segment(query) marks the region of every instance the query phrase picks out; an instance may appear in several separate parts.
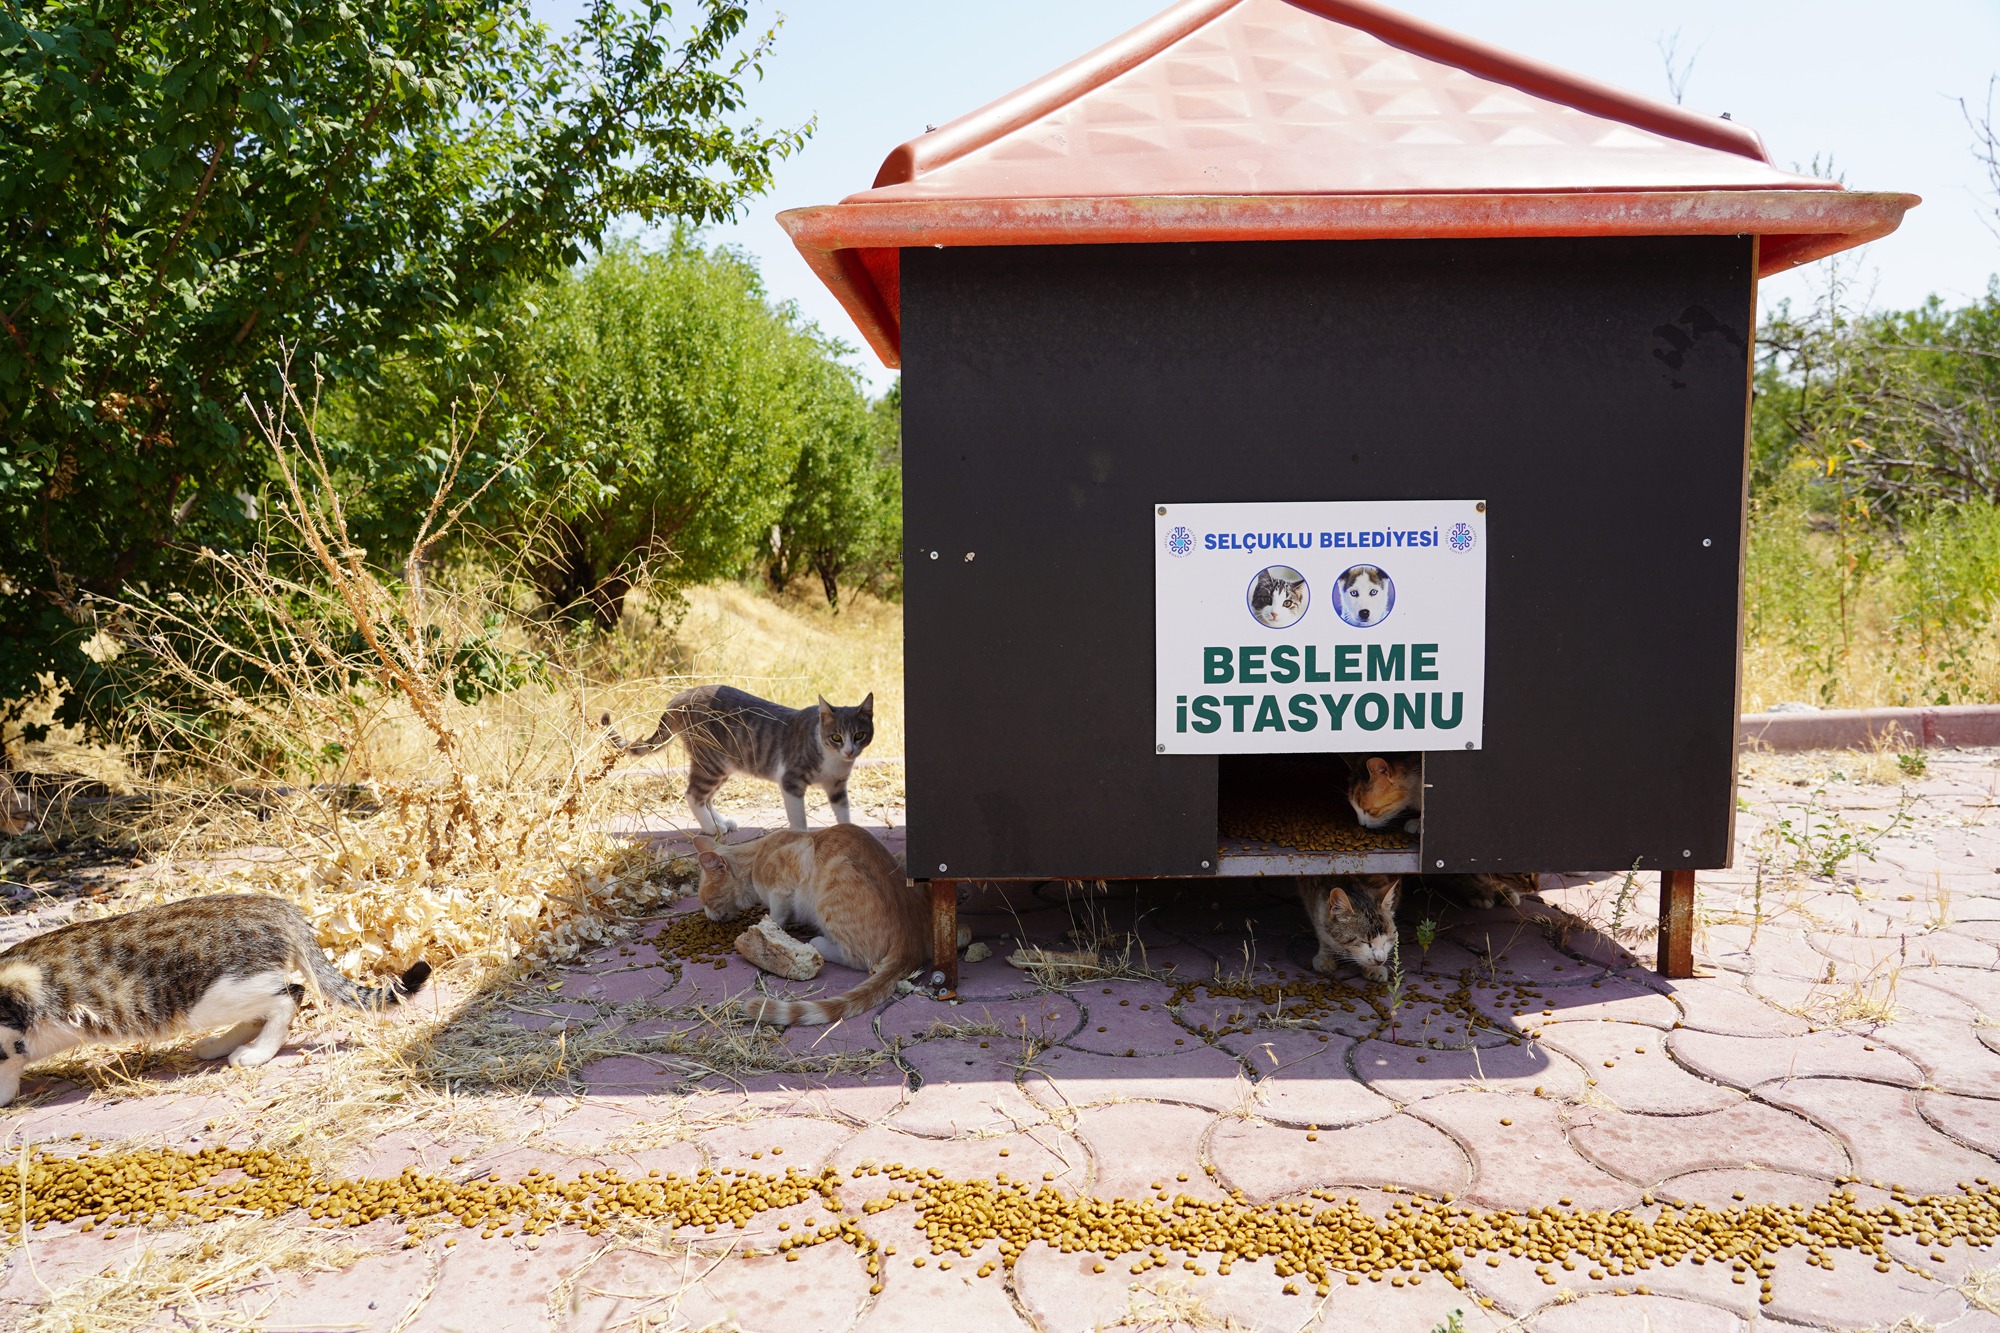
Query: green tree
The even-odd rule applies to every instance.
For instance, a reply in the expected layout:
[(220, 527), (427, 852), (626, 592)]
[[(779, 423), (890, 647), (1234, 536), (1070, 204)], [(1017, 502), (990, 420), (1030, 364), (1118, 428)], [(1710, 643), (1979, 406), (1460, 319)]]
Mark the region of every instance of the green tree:
[(861, 402), (850, 373), (830, 360), (807, 390), (813, 409), (806, 414), (810, 427), (788, 487), (790, 499), (772, 530), (766, 576), (773, 589), (782, 589), (808, 570), (818, 577), (829, 606), (838, 609), (841, 579), (894, 584), (901, 540), (900, 381), (872, 406)]
[(743, 42), (747, 10), (731, 0), (703, 0), (677, 32), (662, 0), (594, 5), (573, 36), (559, 37), (529, 19), (523, 0), (374, 0), (361, 6), (305, 0), (8, 0), (0, 6), (0, 636), (0, 700), (23, 694), (39, 671), (73, 678), (87, 665), (76, 649), (85, 596), (188, 579), (198, 547), (228, 548), (252, 540), (269, 454), (245, 434), (241, 400), (274, 396), (279, 365), (305, 380), (363, 383), (386, 363), (434, 356), (512, 286), (579, 258), (620, 215), (702, 221), (730, 216), (804, 136), (744, 119), (744, 88), (769, 40)]

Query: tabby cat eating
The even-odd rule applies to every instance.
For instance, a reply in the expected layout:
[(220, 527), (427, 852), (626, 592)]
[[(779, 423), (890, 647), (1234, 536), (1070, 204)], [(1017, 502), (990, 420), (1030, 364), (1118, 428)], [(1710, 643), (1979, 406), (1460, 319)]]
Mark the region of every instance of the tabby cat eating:
[(268, 1062), (281, 1046), (305, 989), (289, 981), (292, 973), (305, 975), (316, 994), (350, 1008), (377, 1010), (400, 1003), (425, 985), (432, 969), (423, 960), (413, 964), (395, 981), (375, 989), (358, 988), (333, 968), (302, 911), (287, 901), (263, 895), (214, 895), (150, 907), (115, 917), (72, 924), (29, 938), (0, 953), (0, 1107), (14, 1100), (25, 1065), (87, 1042), (152, 1041), (188, 1033), (221, 1031), (197, 1043), (193, 1052), (204, 1060), (226, 1056), (233, 1067), (255, 1067)]
[(790, 829), (804, 831), (807, 826), (804, 797), (807, 786), (820, 786), (838, 823), (851, 822), (847, 786), (854, 763), (873, 738), (872, 692), (857, 706), (835, 707), (821, 697), (815, 706), (793, 709), (724, 685), (708, 685), (681, 692), (668, 702), (655, 733), (644, 741), (625, 742), (612, 730), (609, 712), (599, 718), (610, 744), (630, 755), (644, 755), (664, 747), (677, 736), (683, 740), (690, 761), (686, 801), (701, 831), (713, 838), (736, 828), (735, 821), (719, 817), (712, 806), (712, 796), (731, 773), (759, 777), (781, 786)]
[(1395, 912), (1402, 882), (1399, 875), (1367, 875), (1341, 876), (1300, 875), (1297, 888), (1318, 942), (1318, 951), (1311, 965), (1314, 971), (1330, 976), (1342, 961), (1354, 962), (1371, 981), (1387, 981), (1397, 939)]

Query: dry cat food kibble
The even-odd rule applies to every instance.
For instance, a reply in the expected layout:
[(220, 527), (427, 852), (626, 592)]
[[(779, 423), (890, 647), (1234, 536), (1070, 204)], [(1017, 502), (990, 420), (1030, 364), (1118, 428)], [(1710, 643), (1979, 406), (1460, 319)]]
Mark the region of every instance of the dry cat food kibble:
[[(1525, 1257), (1546, 1285), (1557, 1285), (1556, 1268), (1606, 1281), (1680, 1263), (1728, 1265), (1737, 1284), (1756, 1278), (1768, 1303), (1779, 1253), (1796, 1248), (1811, 1265), (1831, 1269), (1843, 1252), (1871, 1258), (1880, 1273), (1898, 1266), (1889, 1241), (1914, 1236), (1932, 1257), (1961, 1242), (1985, 1248), (2000, 1240), (2000, 1197), (1984, 1178), (1953, 1193), (1916, 1197), (1897, 1189), (1891, 1206), (1862, 1206), (1851, 1189), (1836, 1187), (1820, 1204), (1703, 1205), (1663, 1199), (1656, 1217), (1566, 1206), (1488, 1212), (1417, 1194), (1397, 1199), (1382, 1217), (1332, 1190), (1313, 1190), (1306, 1201), (1261, 1205), (1175, 1196), (1143, 1200), (1084, 1198), (1006, 1176), (961, 1180), (899, 1163), (770, 1175), (734, 1168), (628, 1178), (612, 1169), (586, 1170), (567, 1180), (537, 1169), (509, 1184), (490, 1172), (463, 1182), (409, 1168), (392, 1178), (344, 1179), (319, 1175), (306, 1160), (266, 1151), (215, 1147), (193, 1152), (142, 1150), (70, 1157), (37, 1150), (19, 1163), (16, 1188), (0, 1192), (0, 1232), (17, 1242), (24, 1231), (80, 1222), (80, 1232), (193, 1223), (249, 1214), (306, 1216), (327, 1228), (400, 1220), (408, 1248), (451, 1224), (488, 1238), (574, 1227), (594, 1236), (627, 1219), (714, 1232), (742, 1228), (764, 1213), (805, 1205), (810, 1215), (766, 1252), (786, 1255), (835, 1240), (856, 1248), (878, 1290), (884, 1258), (894, 1253), (866, 1233), (866, 1218), (903, 1204), (913, 1204), (933, 1257), (971, 1258), (979, 1247), (997, 1241), (1000, 1265), (1011, 1268), (1032, 1243), (1128, 1263), (1135, 1275), (1174, 1263), (1198, 1276), (1271, 1257), (1279, 1279), (1303, 1278), (1322, 1296), (1336, 1280), (1414, 1282), (1433, 1272), (1458, 1288), (1468, 1258)], [(844, 1181), (883, 1177), (896, 1186), (848, 1210), (839, 1196)]]

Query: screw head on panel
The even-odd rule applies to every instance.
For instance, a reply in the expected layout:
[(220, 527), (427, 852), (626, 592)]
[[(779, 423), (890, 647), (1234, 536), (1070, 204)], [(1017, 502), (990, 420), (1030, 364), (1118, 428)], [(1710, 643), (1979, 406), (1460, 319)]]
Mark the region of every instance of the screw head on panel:
[(947, 868), (946, 864), (940, 863), (937, 868), (941, 872), (945, 872)]
[(1712, 546), (1712, 539), (1708, 538), (1704, 538), (1702, 542), (1703, 547), (1707, 548)]
[(1442, 869), (1445, 864), (1444, 860), (1438, 859), (1435, 863), (1436, 868)]
[(1210, 868), (1210, 861), (1204, 860), (1200, 863), (1202, 868)]
[(1487, 507), (1486, 502), (1481, 501), (1475, 503), (1475, 508), (1476, 512), (1482, 513), (1486, 512)]
[(1684, 849), (1682, 854), (1684, 858), (1691, 858), (1691, 849)]
[(939, 556), (939, 552), (935, 550), (929, 551), (929, 559), (936, 560)]
[(1157, 514), (1160, 516), (1165, 516), (1168, 512), (1166, 506), (1162, 505), (1157, 507)]
[(1467, 742), (1465, 747), (1468, 751), (1474, 749), (1475, 747), (1473, 742)]

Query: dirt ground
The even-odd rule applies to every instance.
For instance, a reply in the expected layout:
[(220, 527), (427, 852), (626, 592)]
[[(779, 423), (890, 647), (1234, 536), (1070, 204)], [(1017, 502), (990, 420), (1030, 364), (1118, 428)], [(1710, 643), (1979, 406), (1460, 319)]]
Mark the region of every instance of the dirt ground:
[[(859, 979), (838, 967), (803, 985), (760, 978), (686, 899), (575, 965), (514, 971), (477, 995), (444, 988), (389, 1024), (316, 1019), (264, 1070), (211, 1069), (186, 1052), (90, 1050), (37, 1069), (7, 1111), (0, 1193), (25, 1198), (31, 1228), (0, 1271), (0, 1319), (15, 1327), (457, 1330), (1308, 1328), (1391, 1330), (1999, 1329), (2000, 1116), (2000, 752), (1946, 752), (1915, 774), (1880, 756), (1773, 756), (1747, 762), (1735, 869), (1701, 874), (1697, 980), (1665, 983), (1649, 972), (1655, 875), (1551, 875), (1521, 911), (1476, 911), (1416, 890), (1402, 912), (1401, 979), (1389, 987), (1311, 974), (1312, 937), (1288, 885), (1250, 881), (1162, 885), (1017, 884), (969, 890), (960, 916), (991, 956), (965, 964), (956, 1004), (913, 992), (838, 1026), (758, 1035), (722, 1018), (729, 1000), (754, 989), (823, 994)], [(6, 941), (56, 921), (93, 877), (133, 868), (78, 863), (15, 882)], [(856, 812), (894, 844), (901, 824), (900, 774), (880, 772)], [(1060, 964), (1024, 971), (1007, 959), (1024, 946), (1063, 953)], [(776, 805), (739, 792), (734, 817), (770, 821)], [(679, 808), (640, 823), (668, 849)]]

